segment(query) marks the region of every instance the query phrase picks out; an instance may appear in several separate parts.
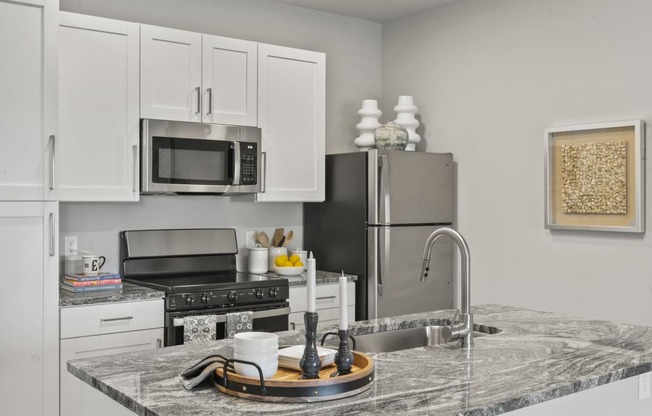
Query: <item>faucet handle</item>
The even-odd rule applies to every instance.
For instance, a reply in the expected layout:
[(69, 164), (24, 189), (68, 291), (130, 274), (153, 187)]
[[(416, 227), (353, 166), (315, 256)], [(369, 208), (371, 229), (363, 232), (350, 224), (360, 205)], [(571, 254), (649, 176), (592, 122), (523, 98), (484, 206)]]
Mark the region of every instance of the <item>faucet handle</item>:
[(460, 310), (459, 307), (456, 311), (454, 316), (451, 322), (451, 326), (452, 325), (459, 323), (460, 314)]

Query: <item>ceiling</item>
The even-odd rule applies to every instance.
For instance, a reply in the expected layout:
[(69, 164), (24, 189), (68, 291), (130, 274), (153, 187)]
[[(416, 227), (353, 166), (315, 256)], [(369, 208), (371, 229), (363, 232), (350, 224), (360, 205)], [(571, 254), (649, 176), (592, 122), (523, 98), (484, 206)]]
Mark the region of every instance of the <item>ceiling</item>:
[(271, 0), (278, 2), (300, 6), (333, 13), (381, 23), (415, 14), (435, 8), (447, 5), (462, 0)]

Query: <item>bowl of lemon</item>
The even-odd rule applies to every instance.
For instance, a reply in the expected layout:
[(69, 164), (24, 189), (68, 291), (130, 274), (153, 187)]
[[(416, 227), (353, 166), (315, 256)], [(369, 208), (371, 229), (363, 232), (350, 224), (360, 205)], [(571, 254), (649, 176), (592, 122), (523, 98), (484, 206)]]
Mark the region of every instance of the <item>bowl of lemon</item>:
[(274, 271), (278, 274), (282, 276), (296, 276), (304, 271), (304, 265), (298, 255), (294, 254), (289, 257), (286, 255), (282, 255), (275, 258), (274, 265)]

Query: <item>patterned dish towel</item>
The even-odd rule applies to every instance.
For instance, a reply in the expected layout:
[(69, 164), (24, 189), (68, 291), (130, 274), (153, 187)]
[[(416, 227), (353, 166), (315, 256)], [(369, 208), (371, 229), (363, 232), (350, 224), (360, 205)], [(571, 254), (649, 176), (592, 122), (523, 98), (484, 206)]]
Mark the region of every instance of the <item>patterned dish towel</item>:
[(190, 344), (212, 340), (216, 340), (216, 331), (217, 315), (200, 315), (198, 316), (188, 316), (184, 317), (184, 344)]
[(246, 311), (242, 312), (226, 313), (225, 337), (228, 339), (232, 339), (236, 333), (252, 331), (253, 317), (253, 311)]

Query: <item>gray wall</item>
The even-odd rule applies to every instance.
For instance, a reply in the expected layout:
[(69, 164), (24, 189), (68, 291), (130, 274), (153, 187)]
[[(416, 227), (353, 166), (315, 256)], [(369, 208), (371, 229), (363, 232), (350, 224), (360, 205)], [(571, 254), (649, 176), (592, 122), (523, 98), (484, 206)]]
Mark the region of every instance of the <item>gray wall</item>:
[[(468, 0), (426, 13), (392, 22), (383, 26), (383, 111), (386, 115), (395, 104), (397, 95), (414, 95), (422, 124), (420, 131), (425, 138), (420, 149), (454, 153), (458, 168), (458, 224), (472, 251), (472, 303), (491, 302), (648, 325), (652, 325), (652, 232), (648, 219), (646, 236), (587, 232), (553, 232), (544, 229), (544, 127), (637, 119), (652, 120), (652, 55), (648, 54), (652, 30), (652, 3), (646, 0), (491, 0)], [(645, 212), (652, 219), (650, 203)], [(647, 192), (650, 196), (652, 181), (648, 181)]]
[[(363, 99), (381, 97), (381, 25), (365, 21), (278, 3), (255, 0), (61, 0), (61, 10), (150, 24), (317, 51), (326, 52), (326, 153), (354, 151), (353, 139), (358, 135), (355, 126), (359, 121), (357, 113)], [(278, 226), (294, 229), (296, 238), (293, 248), (301, 244), (302, 211), (300, 203), (256, 204), (244, 198), (175, 196), (169, 197), (144, 196), (139, 203), (61, 203), (60, 236), (75, 235), (79, 236), (79, 248), (107, 256), (107, 268), (115, 270), (117, 266), (118, 230), (139, 228), (222, 227), (237, 227), (239, 246), (244, 247), (245, 230), (264, 230), (269, 232)], [(240, 268), (245, 259), (239, 258)]]

